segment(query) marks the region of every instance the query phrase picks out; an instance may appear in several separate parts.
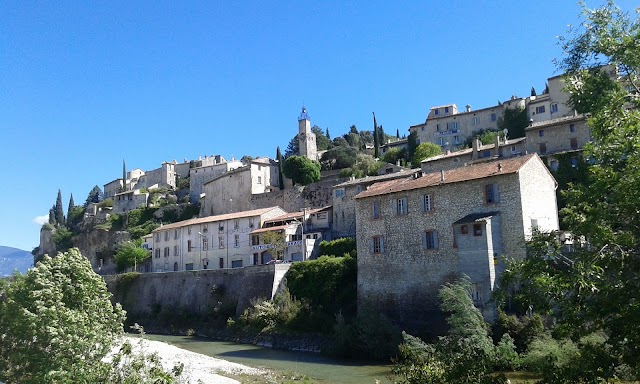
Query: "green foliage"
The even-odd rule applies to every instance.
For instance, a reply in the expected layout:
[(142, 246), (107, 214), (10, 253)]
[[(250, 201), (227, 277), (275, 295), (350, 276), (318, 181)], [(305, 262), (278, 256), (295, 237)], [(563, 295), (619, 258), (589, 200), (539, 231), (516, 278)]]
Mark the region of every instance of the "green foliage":
[(59, 252), (63, 252), (69, 249), (73, 246), (73, 234), (68, 228), (63, 226), (58, 226), (55, 230), (51, 238), (56, 246), (56, 248)]
[(341, 312), (347, 316), (355, 315), (357, 269), (356, 260), (349, 256), (341, 257), (331, 257), (323, 256), (317, 259), (305, 262), (292, 264), (287, 274), (287, 284), (292, 295), (301, 300), (308, 300), (309, 304), (323, 314), (326, 321), (319, 324), (319, 328), (326, 331), (330, 330), (332, 320), (337, 313)]
[(190, 178), (187, 176), (188, 177), (178, 178), (176, 185), (178, 190), (190, 189)]
[(2, 332), (0, 346), (0, 380), (19, 383), (84, 382), (101, 382), (100, 378), (106, 371), (101, 360), (109, 351), (114, 340), (121, 336), (124, 312), (118, 304), (114, 309), (110, 301), (110, 295), (102, 278), (94, 273), (87, 259), (83, 257), (77, 249), (72, 249), (53, 258), (47, 256), (24, 275), (15, 275), (15, 280), (3, 289), (0, 304), (0, 328)]
[[(557, 204), (560, 211), (567, 206), (567, 191), (574, 186), (581, 185), (586, 185), (588, 178), (588, 170), (589, 164), (584, 160), (584, 156), (580, 153), (572, 152), (567, 153), (562, 153), (554, 154), (553, 157), (558, 163), (558, 168), (554, 171), (550, 169), (558, 184), (557, 193)], [(561, 228), (565, 227), (564, 219), (561, 222)], [(544, 158), (546, 164), (548, 164), (547, 158)]]
[(311, 131), (316, 135), (316, 146), (318, 151), (326, 150), (330, 148), (332, 144), (329, 138), (327, 137), (322, 129), (316, 125), (315, 125), (311, 127)]
[(416, 149), (418, 145), (418, 136), (417, 131), (412, 131), (407, 138), (407, 155), (406, 159), (408, 160), (412, 159), (415, 153)]
[(276, 159), (278, 163), (278, 185), (280, 190), (282, 190), (285, 188), (284, 179), (283, 169), (284, 159), (281, 153), (280, 147), (278, 146), (277, 148)]
[(282, 259), (283, 254), (286, 247), (286, 241), (285, 234), (281, 231), (269, 231), (262, 234), (262, 240), (263, 244), (270, 244), (273, 250), (274, 259), (275, 258), (279, 260)]
[(488, 332), (488, 328), (478, 309), (474, 307), (471, 297), (471, 286), (468, 279), (462, 279), (453, 284), (447, 283), (440, 289), (439, 294), (442, 310), (448, 314), (447, 322), (451, 328), (446, 336), (442, 337), (434, 344), (429, 345), (409, 335), (403, 334), (405, 341), (399, 348), (399, 359), (394, 368), (394, 373), (402, 377), (401, 383), (504, 383), (505, 379), (500, 375), (493, 374), (493, 370), (496, 363), (494, 346)]
[(68, 212), (67, 219), (67, 225), (72, 231), (77, 232), (78, 226), (82, 221), (84, 217), (85, 208), (81, 206), (75, 206), (70, 208)]
[(350, 168), (356, 163), (357, 159), (358, 150), (355, 148), (348, 146), (336, 146), (326, 152), (322, 155), (321, 160), (322, 165), (324, 170)]
[(54, 216), (55, 220), (58, 225), (64, 225), (65, 223), (65, 217), (63, 207), (61, 192), (59, 189), (56, 201), (54, 208)]
[(367, 176), (372, 176), (377, 175), (378, 170), (385, 164), (376, 160), (370, 155), (359, 153), (356, 157), (356, 161), (349, 170), (350, 170), (350, 174), (356, 178), (361, 178)]
[(420, 143), (416, 148), (411, 159), (412, 167), (416, 168), (420, 167), (420, 162), (428, 158), (442, 154), (442, 149), (437, 145), (433, 143)]
[(575, 343), (568, 339), (558, 340), (554, 339), (550, 334), (544, 334), (530, 342), (527, 352), (523, 357), (522, 363), (528, 370), (539, 373), (543, 373), (548, 370), (555, 370), (570, 363), (578, 357), (578, 349)]
[(493, 326), (494, 341), (497, 341), (506, 334), (512, 339), (518, 353), (524, 353), (531, 342), (536, 338), (540, 336), (546, 331), (541, 316), (536, 313), (532, 316), (518, 317), (514, 315), (507, 315), (503, 310), (498, 310), (498, 317)]
[(404, 160), (405, 159), (407, 155), (407, 151), (405, 149), (395, 148), (391, 148), (386, 151), (386, 152), (382, 159), (385, 163), (398, 164), (396, 163), (400, 160)]
[(320, 180), (320, 164), (305, 157), (299, 156), (291, 156), (286, 159), (283, 169), (285, 176), (291, 179), (296, 184), (307, 185)]
[(322, 256), (341, 256), (347, 254), (356, 259), (356, 240), (353, 238), (341, 238), (335, 240), (329, 241), (323, 240), (319, 245), (319, 254)]
[(114, 207), (113, 206), (114, 202), (113, 201), (110, 197), (109, 199), (103, 200), (100, 203), (99, 201), (98, 208)]
[(497, 126), (500, 132), (507, 128), (508, 132), (508, 138), (511, 139), (525, 137), (525, 129), (529, 124), (526, 109), (522, 108), (506, 108), (503, 116), (498, 119)]
[(89, 193), (86, 200), (84, 205), (85, 207), (89, 205), (91, 203), (100, 203), (103, 199), (103, 193), (99, 186), (95, 185)]
[(241, 325), (247, 325), (263, 332), (282, 330), (294, 330), (304, 325), (302, 318), (305, 314), (309, 312), (308, 305), (292, 297), (288, 289), (285, 288), (282, 292), (277, 295), (273, 300), (256, 300), (252, 304), (241, 316), (238, 323)]
[(516, 350), (516, 347), (513, 339), (510, 335), (505, 333), (500, 340), (496, 347), (496, 359), (495, 364), (496, 368), (500, 371), (515, 371), (519, 369), (521, 363), (519, 354)]
[(290, 157), (293, 156), (298, 156), (299, 154), (299, 146), (298, 135), (296, 134), (289, 142), (284, 155), (285, 159)]
[(117, 249), (118, 249), (115, 256), (115, 260), (119, 271), (122, 271), (129, 267), (134, 267), (142, 263), (146, 259), (150, 257), (150, 253), (148, 250), (141, 248), (142, 240), (137, 240), (132, 242), (130, 241), (119, 243)]

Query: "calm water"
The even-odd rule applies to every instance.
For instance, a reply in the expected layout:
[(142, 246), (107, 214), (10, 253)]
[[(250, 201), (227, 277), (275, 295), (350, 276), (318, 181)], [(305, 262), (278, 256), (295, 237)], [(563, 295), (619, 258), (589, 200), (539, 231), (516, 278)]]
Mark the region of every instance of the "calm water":
[(330, 359), (315, 353), (295, 352), (279, 350), (250, 345), (185, 336), (148, 335), (148, 339), (165, 342), (187, 350), (222, 359), (254, 367), (264, 367), (282, 371), (294, 371), (313, 378), (324, 383), (342, 383), (346, 384), (375, 383), (376, 379), (383, 383), (391, 383), (386, 377), (390, 371), (390, 365), (370, 365), (370, 363), (361, 363), (350, 361), (342, 361)]

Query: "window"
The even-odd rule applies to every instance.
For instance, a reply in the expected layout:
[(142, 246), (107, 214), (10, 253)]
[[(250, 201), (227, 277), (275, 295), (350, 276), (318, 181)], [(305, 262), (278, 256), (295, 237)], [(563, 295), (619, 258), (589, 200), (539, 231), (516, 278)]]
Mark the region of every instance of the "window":
[(447, 130), (456, 130), (458, 127), (458, 122), (456, 121), (452, 122), (447, 123)]
[(169, 240), (169, 231), (165, 231), (164, 234), (164, 240), (167, 241)]
[(497, 119), (496, 113), (491, 113), (490, 118), (492, 122), (496, 121)]
[(207, 251), (208, 249), (208, 240), (205, 236), (205, 238), (202, 238), (202, 249), (203, 251)]
[(484, 152), (483, 150), (482, 156), (483, 158), (490, 157), (491, 155), (491, 151), (489, 150), (485, 150)]
[(472, 286), (471, 292), (472, 300), (475, 302), (482, 302), (482, 287), (480, 283), (473, 283)]
[(545, 113), (545, 109), (546, 111), (544, 104), (543, 106), (539, 106), (535, 108), (535, 112), (536, 114)]
[(424, 232), (423, 231), (422, 242), (422, 248), (425, 249), (436, 249), (437, 247), (437, 232), (433, 230), (428, 230)]
[(514, 145), (512, 145), (511, 148), (511, 153), (514, 154), (517, 152), (517, 147)]
[(539, 133), (539, 137), (544, 137), (544, 130), (539, 130), (538, 133)]
[(249, 218), (249, 228), (253, 228), (254, 226), (254, 220), (253, 218)]
[(407, 214), (407, 199), (405, 198), (401, 198), (396, 200), (396, 211), (398, 215), (402, 215)]
[(372, 215), (374, 219), (379, 219), (380, 217), (380, 202), (378, 201), (373, 201), (372, 204)]
[(474, 236), (482, 236), (482, 224), (473, 224), (473, 232)]
[(219, 248), (224, 248), (224, 238), (223, 236), (219, 236)]
[(223, 233), (224, 231), (224, 227), (225, 226), (221, 225), (219, 227), (219, 233)]
[(168, 257), (170, 254), (170, 249), (169, 247), (165, 247), (164, 250), (164, 257)]
[(174, 231), (174, 239), (177, 239), (178, 237), (178, 231), (176, 228)]
[(262, 178), (263, 177), (259, 176), (257, 178), (257, 184), (262, 184)]
[(189, 236), (190, 234), (191, 236), (191, 227), (188, 227), (187, 231)]
[(242, 268), (243, 266), (243, 261), (241, 260), (233, 260), (232, 263), (231, 267), (234, 268)]
[(444, 138), (440, 137), (439, 139), (438, 137), (438, 145), (443, 146), (445, 145)]
[(158, 248), (156, 249), (155, 250), (155, 258), (160, 258), (160, 249)]
[(155, 240), (156, 242), (160, 242), (161, 236), (160, 238), (160, 234), (161, 233), (157, 232), (155, 238)]
[(234, 220), (234, 229), (237, 230), (239, 229), (239, 220)]
[(185, 270), (193, 270), (194, 268), (194, 267), (193, 263), (186, 263), (185, 266)]
[(498, 188), (497, 184), (488, 184), (486, 185), (485, 186), (485, 202), (486, 204), (490, 204), (497, 203), (498, 201)]
[(547, 151), (546, 143), (540, 143), (539, 146), (539, 151), (541, 154), (545, 154)]
[(479, 125), (480, 123), (480, 118), (478, 117), (473, 117), (472, 120), (472, 125)]
[(202, 231), (204, 232), (202, 233), (206, 233), (208, 232), (208, 228), (206, 224), (204, 224), (203, 227)]
[(259, 236), (257, 235), (252, 235), (251, 238), (252, 245), (259, 245)]
[(444, 110), (444, 112), (445, 114), (449, 113), (449, 107), (445, 107)]
[(239, 247), (240, 245), (240, 236), (238, 235), (234, 235), (234, 245), (235, 247)]
[(425, 126), (421, 127), (421, 131), (424, 131), (425, 127), (423, 127)]
[(188, 252), (191, 252), (192, 250), (192, 241), (190, 240), (188, 240), (187, 243)]
[(460, 233), (464, 235), (468, 234), (468, 226), (466, 225), (462, 225), (460, 228)]
[(559, 166), (559, 162), (556, 160), (551, 160), (549, 163), (550, 170), (554, 172), (557, 171), (557, 170)]
[(338, 198), (344, 197), (345, 193), (345, 191), (342, 187), (341, 189), (336, 189), (335, 192), (335, 197)]
[(574, 150), (578, 149), (578, 145), (577, 138), (571, 138), (570, 141), (570, 146), (572, 150)]
[(440, 132), (446, 130), (442, 127), (446, 127), (446, 125), (436, 124), (436, 128), (437, 132)]
[(423, 196), (423, 211), (426, 212), (432, 211), (433, 207), (432, 202), (432, 196), (427, 194)]
[(571, 133), (575, 133), (576, 131), (575, 124), (570, 124), (569, 127)]
[(434, 110), (434, 115), (437, 115), (435, 116), (439, 115), (439, 110), (437, 109)]
[(576, 168), (578, 164), (578, 159), (576, 158), (571, 158), (571, 167)]
[(372, 252), (375, 253), (383, 253), (384, 251), (384, 240), (382, 236), (373, 236), (372, 241)]
[(558, 111), (558, 104), (556, 103), (552, 103), (550, 106), (550, 113), (557, 113)]
[(456, 135), (454, 137), (454, 144), (460, 144), (459, 137), (460, 136)]
[(176, 245), (174, 247), (174, 256), (179, 256), (179, 247), (180, 246)]

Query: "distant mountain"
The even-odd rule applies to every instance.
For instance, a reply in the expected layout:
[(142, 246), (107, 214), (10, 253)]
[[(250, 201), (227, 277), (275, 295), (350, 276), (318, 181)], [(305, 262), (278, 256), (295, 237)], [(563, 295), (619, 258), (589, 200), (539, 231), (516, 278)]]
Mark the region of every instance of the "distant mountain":
[(10, 247), (0, 246), (0, 278), (12, 275), (14, 271), (17, 271), (24, 274), (28, 269), (33, 266), (33, 256), (30, 252)]

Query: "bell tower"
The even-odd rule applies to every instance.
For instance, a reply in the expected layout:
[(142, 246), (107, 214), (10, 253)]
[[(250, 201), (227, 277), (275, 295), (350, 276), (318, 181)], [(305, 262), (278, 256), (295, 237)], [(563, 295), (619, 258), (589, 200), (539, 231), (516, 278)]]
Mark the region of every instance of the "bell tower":
[(310, 119), (306, 109), (303, 105), (302, 110), (298, 119), (298, 135), (299, 151), (299, 155), (306, 157), (312, 160), (317, 161), (318, 159), (316, 141), (316, 135), (312, 132), (310, 123)]

